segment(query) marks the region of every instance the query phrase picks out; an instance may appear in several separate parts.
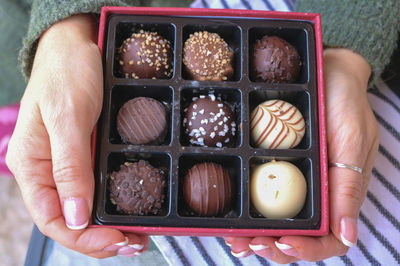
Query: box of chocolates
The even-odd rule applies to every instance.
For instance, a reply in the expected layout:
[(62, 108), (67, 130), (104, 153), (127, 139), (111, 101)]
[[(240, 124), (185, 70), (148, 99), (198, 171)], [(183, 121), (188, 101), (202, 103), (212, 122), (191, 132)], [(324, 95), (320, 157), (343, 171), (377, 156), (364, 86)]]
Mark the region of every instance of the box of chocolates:
[(105, 226), (142, 234), (233, 236), (325, 235), (328, 231), (328, 199), (323, 78), (322, 71), (322, 41), (319, 14), (287, 13), (261, 11), (169, 8), (104, 7), (100, 18), (99, 47), (102, 52), (104, 73), (104, 97), (102, 113), (93, 136), (93, 164), (95, 175), (95, 197), (91, 226)]

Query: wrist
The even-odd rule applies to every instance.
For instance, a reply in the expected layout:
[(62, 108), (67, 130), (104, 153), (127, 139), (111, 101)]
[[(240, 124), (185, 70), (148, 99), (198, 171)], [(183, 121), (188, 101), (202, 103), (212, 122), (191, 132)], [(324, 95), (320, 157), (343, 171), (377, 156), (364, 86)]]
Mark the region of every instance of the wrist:
[(324, 50), (324, 69), (325, 73), (332, 72), (341, 72), (340, 76), (344, 76), (350, 79), (354, 79), (359, 84), (359, 88), (365, 91), (367, 88), (370, 76), (371, 76), (371, 67), (368, 62), (363, 56), (348, 49), (342, 48), (329, 48)]

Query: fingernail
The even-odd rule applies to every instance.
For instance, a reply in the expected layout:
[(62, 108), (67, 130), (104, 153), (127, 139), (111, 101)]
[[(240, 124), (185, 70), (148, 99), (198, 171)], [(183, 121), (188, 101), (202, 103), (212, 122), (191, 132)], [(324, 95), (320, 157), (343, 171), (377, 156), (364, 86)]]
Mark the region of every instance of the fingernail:
[(294, 248), (292, 246), (275, 241), (275, 244), (279, 250), (285, 254), (290, 256), (294, 256), (294, 257), (298, 255), (298, 251)]
[(129, 244), (131, 245), (127, 245), (130, 247), (137, 250), (138, 251), (142, 250), (144, 247), (144, 245), (138, 244)]
[(117, 250), (122, 247), (127, 245), (129, 241), (130, 240), (126, 237), (125, 236), (125, 240), (122, 242), (117, 243), (105, 248), (104, 250), (107, 251), (113, 251)]
[(233, 246), (231, 244), (225, 241), (225, 244), (230, 247)]
[(344, 217), (341, 219), (340, 226), (340, 231), (341, 239), (343, 244), (349, 247), (355, 246), (357, 241), (357, 224), (356, 219), (348, 217)]
[(67, 227), (72, 230), (80, 230), (86, 228), (88, 224), (89, 220), (89, 216), (88, 205), (85, 199), (81, 198), (67, 198), (69, 199), (65, 199), (63, 205), (64, 205), (63, 212), (64, 210), (64, 215)]
[(235, 251), (231, 251), (231, 254), (236, 257), (241, 258), (245, 257), (247, 255), (248, 251), (244, 250), (246, 251), (244, 251), (237, 253), (233, 252)]
[(135, 252), (135, 253), (128, 255), (123, 255), (121, 256), (128, 257), (136, 257), (142, 254), (142, 252)]
[(128, 256), (130, 255), (134, 255), (137, 251), (137, 250), (129, 246), (123, 246), (125, 247), (121, 247), (118, 251), (118, 255)]
[(258, 251), (257, 255), (258, 254), (263, 256), (264, 257), (271, 258), (275, 255), (274, 254), (273, 250), (269, 247), (261, 244), (257, 245), (255, 245), (249, 244), (249, 247), (254, 251)]

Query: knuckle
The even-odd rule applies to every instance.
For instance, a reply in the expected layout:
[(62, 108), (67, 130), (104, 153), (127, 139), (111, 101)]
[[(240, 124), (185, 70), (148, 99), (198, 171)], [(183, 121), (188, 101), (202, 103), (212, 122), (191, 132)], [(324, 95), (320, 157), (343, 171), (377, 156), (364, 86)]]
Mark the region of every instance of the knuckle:
[(342, 198), (343, 198), (357, 202), (360, 202), (361, 198), (362, 198), (363, 182), (361, 178), (346, 178), (346, 179), (338, 189), (338, 195)]
[(61, 161), (61, 162), (57, 160), (58, 161), (53, 161), (53, 177), (55, 181), (57, 184), (70, 185), (74, 185), (77, 179), (81, 177), (82, 173), (82, 167), (77, 163), (69, 163), (65, 161)]

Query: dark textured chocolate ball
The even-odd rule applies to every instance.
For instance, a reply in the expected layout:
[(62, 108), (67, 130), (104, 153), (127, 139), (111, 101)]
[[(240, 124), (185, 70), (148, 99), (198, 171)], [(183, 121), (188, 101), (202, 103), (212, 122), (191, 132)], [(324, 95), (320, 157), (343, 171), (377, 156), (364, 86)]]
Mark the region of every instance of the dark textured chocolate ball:
[(233, 65), (233, 53), (226, 42), (216, 33), (210, 33), (206, 31), (193, 33), (185, 42), (183, 52), (183, 62), (189, 75), (192, 79), (201, 81), (208, 80), (218, 81), (225, 80), (229, 80), (232, 76), (234, 72)]
[(194, 100), (184, 112), (183, 126), (191, 144), (196, 145), (210, 147), (215, 147), (232, 146), (236, 132), (236, 127), (235, 116), (230, 107), (226, 104), (219, 100), (214, 95), (202, 96), (199, 98), (194, 98)]
[(121, 137), (124, 142), (138, 145), (141, 144), (160, 144), (164, 139), (168, 130), (167, 123), (167, 113), (163, 104), (152, 98), (144, 97), (137, 97), (125, 103), (120, 109), (117, 116), (117, 129)]
[(183, 189), (185, 200), (193, 212), (200, 216), (216, 216), (224, 214), (229, 211), (231, 204), (233, 192), (233, 189), (230, 176), (227, 170), (220, 165), (215, 163), (201, 163), (195, 165), (190, 169), (185, 177)]
[(158, 169), (150, 165), (150, 163), (141, 159), (139, 162), (131, 163), (126, 163), (120, 166), (120, 170), (117, 172), (113, 172), (110, 176), (110, 198), (112, 203), (117, 205), (117, 210), (129, 214), (140, 215), (157, 214), (162, 207), (163, 201), (164, 203), (166, 182), (164, 174)]
[(255, 44), (252, 48), (250, 55), (251, 63), (251, 67), (250, 69), (252, 80), (273, 83), (293, 83), (298, 79), (301, 65), (300, 57), (296, 49), (286, 41), (276, 36), (265, 36), (260, 40), (256, 40)]
[(131, 37), (125, 40), (119, 50), (119, 59), (120, 71), (126, 78), (145, 79), (163, 79), (171, 77), (173, 70), (173, 53), (171, 47), (170, 42), (155, 32), (148, 32), (143, 30), (138, 33), (133, 33)]

